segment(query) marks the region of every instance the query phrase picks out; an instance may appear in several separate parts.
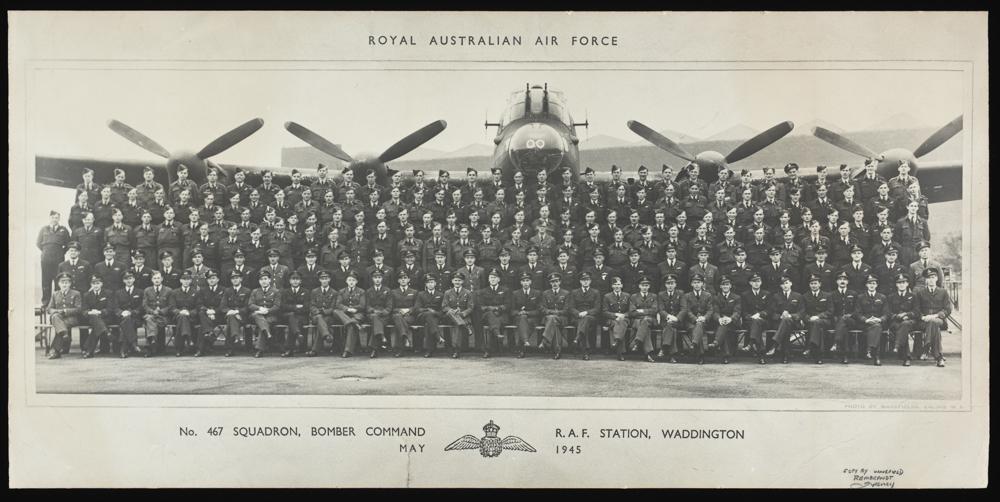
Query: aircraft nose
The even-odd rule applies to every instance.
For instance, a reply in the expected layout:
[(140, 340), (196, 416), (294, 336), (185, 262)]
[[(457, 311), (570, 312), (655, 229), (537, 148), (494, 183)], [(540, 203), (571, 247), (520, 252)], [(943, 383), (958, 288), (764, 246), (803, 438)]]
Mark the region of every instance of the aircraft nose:
[(565, 139), (552, 127), (546, 124), (538, 123), (530, 123), (520, 127), (511, 138), (508, 147), (508, 153), (514, 165), (525, 172), (525, 176), (530, 176), (540, 170), (550, 171), (560, 165), (567, 151), (567, 144)]

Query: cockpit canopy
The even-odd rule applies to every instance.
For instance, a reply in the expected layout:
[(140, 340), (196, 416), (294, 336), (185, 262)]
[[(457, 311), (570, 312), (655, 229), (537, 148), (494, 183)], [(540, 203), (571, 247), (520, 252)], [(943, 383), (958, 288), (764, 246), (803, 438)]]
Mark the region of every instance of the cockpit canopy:
[[(542, 85), (533, 85), (529, 89), (512, 92), (507, 101), (507, 106), (500, 120), (501, 126), (528, 116), (541, 116), (546, 113), (545, 105), (547, 93), (547, 114), (557, 119), (572, 130), (573, 122), (568, 110), (563, 92), (550, 89), (546, 90)], [(528, 101), (528, 106), (524, 105)]]

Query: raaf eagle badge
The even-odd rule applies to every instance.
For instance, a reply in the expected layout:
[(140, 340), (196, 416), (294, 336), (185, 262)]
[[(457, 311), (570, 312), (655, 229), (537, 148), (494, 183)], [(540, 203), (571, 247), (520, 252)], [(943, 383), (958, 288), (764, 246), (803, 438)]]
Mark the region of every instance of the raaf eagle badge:
[(478, 438), (472, 435), (465, 435), (461, 437), (445, 447), (445, 451), (457, 450), (478, 449), (483, 457), (491, 458), (499, 456), (503, 450), (508, 450), (528, 452), (537, 452), (534, 448), (526, 442), (520, 438), (515, 436), (510, 436), (500, 439), (497, 434), (500, 428), (492, 420), (483, 427), (486, 436)]

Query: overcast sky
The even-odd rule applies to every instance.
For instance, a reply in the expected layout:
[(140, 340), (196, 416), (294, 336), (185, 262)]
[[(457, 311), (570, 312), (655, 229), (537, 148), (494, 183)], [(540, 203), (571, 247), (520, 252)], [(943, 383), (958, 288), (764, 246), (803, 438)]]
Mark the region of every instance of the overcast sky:
[(449, 152), (472, 143), (489, 143), (482, 125), (485, 118), (496, 121), (510, 92), (524, 87), (525, 82), (543, 83), (564, 91), (576, 121), (589, 117), (591, 136), (606, 134), (631, 141), (639, 139), (624, 124), (634, 118), (658, 130), (669, 129), (704, 138), (741, 123), (761, 131), (785, 119), (803, 125), (817, 118), (849, 131), (864, 129), (903, 112), (913, 116), (920, 126), (940, 126), (962, 113), (963, 87), (960, 72), (908, 71), (372, 71), (251, 71), (41, 70), (29, 92), (29, 148), (35, 153), (127, 159), (157, 159), (109, 131), (105, 123), (113, 117), (143, 132), (168, 149), (199, 149), (222, 133), (253, 117), (262, 117), (266, 125), (252, 137), (216, 158), (220, 162), (278, 165), (281, 147), (304, 145), (282, 128), (285, 121), (296, 120), (342, 146), (349, 153), (380, 151), (408, 133), (436, 119), (446, 119), (449, 128), (424, 146)]

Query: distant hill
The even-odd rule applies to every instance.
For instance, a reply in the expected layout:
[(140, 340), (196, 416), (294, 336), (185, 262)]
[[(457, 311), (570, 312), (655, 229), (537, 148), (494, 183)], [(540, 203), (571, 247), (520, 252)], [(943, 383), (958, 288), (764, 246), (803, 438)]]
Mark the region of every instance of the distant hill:
[(816, 119), (803, 124), (796, 124), (790, 135), (812, 135), (812, 129), (818, 126), (837, 133), (844, 133), (843, 129), (831, 123), (821, 119)]
[(407, 159), (414, 160), (423, 160), (437, 158), (447, 155), (447, 151), (421, 147), (406, 154)]
[(625, 147), (631, 145), (630, 142), (622, 139), (606, 135), (597, 135), (581, 141), (579, 144), (580, 150), (590, 150), (617, 147)]
[(746, 140), (756, 135), (760, 132), (744, 124), (740, 124), (731, 127), (723, 131), (710, 136), (707, 140), (712, 141), (741, 140)]
[[(493, 146), (484, 144), (471, 144), (451, 152), (449, 152), (437, 158), (462, 158), (467, 157), (490, 156), (493, 154), (494, 148)], [(409, 154), (405, 157), (409, 160)]]
[(898, 113), (867, 128), (868, 130), (877, 131), (903, 130), (908, 129), (920, 129), (930, 127), (925, 124), (923, 124), (909, 113)]

